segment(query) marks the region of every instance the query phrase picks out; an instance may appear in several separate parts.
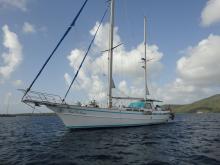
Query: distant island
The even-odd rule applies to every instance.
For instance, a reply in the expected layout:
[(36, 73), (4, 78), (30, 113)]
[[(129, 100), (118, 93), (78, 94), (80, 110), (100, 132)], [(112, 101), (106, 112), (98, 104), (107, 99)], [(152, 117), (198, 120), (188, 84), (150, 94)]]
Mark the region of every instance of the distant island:
[[(213, 96), (212, 96), (195, 102), (190, 104), (180, 105), (170, 105), (172, 109), (175, 113), (203, 113), (211, 112), (215, 113), (220, 112), (220, 94), (218, 94)], [(167, 104), (166, 106), (168, 106)]]

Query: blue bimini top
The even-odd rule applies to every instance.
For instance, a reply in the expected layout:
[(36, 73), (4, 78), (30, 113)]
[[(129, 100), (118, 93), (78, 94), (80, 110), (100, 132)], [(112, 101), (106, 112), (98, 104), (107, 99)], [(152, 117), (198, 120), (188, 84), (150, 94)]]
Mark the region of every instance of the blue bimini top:
[(138, 102), (133, 102), (129, 104), (129, 107), (132, 108), (144, 108), (145, 106), (145, 102), (141, 101), (136, 101)]

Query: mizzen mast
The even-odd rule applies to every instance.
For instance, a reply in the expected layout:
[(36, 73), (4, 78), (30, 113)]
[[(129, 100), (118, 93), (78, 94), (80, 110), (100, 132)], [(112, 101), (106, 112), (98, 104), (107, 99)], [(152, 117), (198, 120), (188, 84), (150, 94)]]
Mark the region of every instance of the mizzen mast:
[(147, 44), (146, 39), (146, 15), (144, 18), (144, 59), (143, 57), (144, 67), (143, 65), (144, 69), (144, 76), (145, 86), (144, 91), (145, 89), (144, 98), (146, 101), (147, 99), (147, 95), (149, 95), (149, 93), (147, 85), (147, 65), (146, 50), (146, 42)]

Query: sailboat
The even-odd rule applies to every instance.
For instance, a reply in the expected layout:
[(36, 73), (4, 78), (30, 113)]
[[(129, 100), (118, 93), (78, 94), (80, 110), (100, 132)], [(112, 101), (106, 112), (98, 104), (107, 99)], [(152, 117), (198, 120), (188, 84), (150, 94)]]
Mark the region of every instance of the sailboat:
[[(154, 102), (157, 102), (157, 100), (149, 99), (148, 96), (149, 94), (147, 86), (147, 76), (146, 74), (147, 70), (146, 47), (146, 16), (144, 19), (144, 27), (145, 31), (144, 36), (144, 44), (145, 52), (144, 57), (140, 60), (142, 60), (144, 64), (143, 69), (144, 67), (145, 93), (143, 98), (127, 97), (117, 97), (112, 95), (112, 89), (114, 85), (112, 76), (113, 64), (113, 59), (114, 49), (113, 42), (114, 38), (113, 34), (114, 24), (114, 8), (115, 0), (110, 0), (110, 17), (109, 40), (108, 59), (108, 102), (107, 107), (101, 107), (94, 101), (87, 105), (75, 104), (69, 104), (65, 102), (66, 97), (72, 85), (78, 74), (87, 54), (89, 49), (88, 49), (76, 74), (64, 98), (59, 97), (61, 96), (44, 93), (32, 91), (30, 90), (35, 81), (42, 71), (49, 60), (71, 28), (73, 27), (84, 7), (88, 0), (86, 0), (80, 9), (77, 15), (74, 19), (71, 25), (64, 34), (60, 41), (47, 60), (44, 64), (37, 76), (32, 83), (27, 89), (23, 90), (24, 94), (22, 98), (22, 102), (32, 106), (45, 106), (49, 109), (55, 112), (63, 122), (67, 128), (96, 128), (117, 127), (121, 127), (140, 126), (167, 123), (169, 119), (173, 117), (173, 115), (171, 111), (167, 109), (164, 109), (154, 106)], [(128, 106), (113, 106), (113, 99), (138, 100), (133, 102)], [(93, 39), (91, 43), (94, 41), (96, 34), (95, 34)], [(92, 47), (90, 43), (89, 48)], [(102, 24), (103, 16), (101, 22)]]

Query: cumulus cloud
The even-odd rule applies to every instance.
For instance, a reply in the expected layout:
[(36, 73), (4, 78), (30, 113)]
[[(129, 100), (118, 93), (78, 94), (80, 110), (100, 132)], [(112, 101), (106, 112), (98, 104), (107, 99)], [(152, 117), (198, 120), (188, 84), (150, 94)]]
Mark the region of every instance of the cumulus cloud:
[(35, 26), (34, 28), (34, 24), (33, 26), (32, 24), (28, 22), (24, 22), (22, 29), (23, 32), (27, 34), (30, 33), (35, 33), (36, 31)]
[[(108, 61), (108, 54), (107, 52), (100, 54), (101, 51), (108, 49), (108, 28), (109, 24), (107, 22), (106, 24), (102, 24), (94, 42), (93, 50), (87, 58), (83, 67), (79, 74), (78, 79), (79, 83), (82, 88), (87, 89), (89, 98), (95, 97), (95, 95), (100, 95), (97, 99), (101, 100), (106, 98), (107, 93), (106, 92), (107, 84), (105, 80), (107, 79)], [(142, 68), (141, 59), (144, 55), (144, 47), (142, 42), (135, 47), (135, 48), (130, 50), (126, 50), (124, 45), (119, 47), (114, 50), (113, 63), (113, 73), (116, 78), (122, 76), (129, 81), (136, 81), (142, 79), (143, 81), (143, 73), (144, 73)], [(148, 69), (152, 74), (150, 75), (157, 75), (160, 71), (162, 67), (160, 61), (163, 55), (159, 50), (158, 46), (154, 45), (147, 45), (147, 59), (153, 59), (148, 65)], [(74, 49), (67, 57), (68, 58), (70, 66), (74, 69), (75, 73), (85, 53), (83, 50), (78, 49)], [(115, 46), (122, 42), (120, 37), (118, 33), (118, 29), (116, 26), (114, 29), (114, 46)], [(94, 35), (96, 29), (99, 23), (97, 22), (95, 26), (90, 30), (90, 34)], [(136, 94), (134, 86), (129, 86), (128, 89), (132, 89)], [(68, 83), (68, 81), (66, 73), (65, 79)]]
[(3, 62), (0, 67), (0, 74), (1, 78), (6, 78), (10, 77), (10, 76), (15, 70), (20, 63), (21, 63), (22, 59), (22, 46), (19, 41), (17, 36), (16, 33), (12, 32), (7, 25), (5, 25), (2, 27), (3, 35), (3, 43), (4, 47), (8, 49), (8, 52), (3, 52), (1, 56), (2, 56), (3, 60)]
[[(81, 91), (82, 93), (82, 89), (87, 95), (87, 97), (83, 97), (83, 99), (88, 98), (91, 100), (96, 99), (94, 100), (103, 101), (106, 99), (107, 96), (106, 93), (106, 87), (103, 80), (102, 81), (98, 75), (94, 75), (90, 76), (85, 74), (83, 70), (79, 73), (77, 80), (77, 84), (72, 88), (76, 91)], [(70, 85), (71, 80), (72, 82), (72, 77), (67, 73), (65, 73), (64, 78), (67, 84)]]
[(191, 103), (200, 99), (216, 94), (216, 90), (212, 88), (208, 87), (200, 87), (193, 84), (194, 83), (190, 84), (186, 83), (185, 81), (179, 78), (176, 78), (175, 81), (169, 83), (162, 86), (158, 86), (158, 84), (153, 84), (150, 89), (150, 91), (153, 91), (153, 96), (158, 99), (162, 100), (166, 104), (184, 104)]
[(193, 83), (197, 85), (219, 85), (220, 83), (220, 49), (219, 44), (220, 46), (220, 36), (211, 34), (208, 38), (201, 41), (196, 46), (189, 49), (188, 53), (177, 61), (177, 70), (181, 78), (190, 83)]
[[(100, 27), (99, 32), (98, 32), (95, 40), (95, 44), (94, 44), (98, 49), (99, 50), (107, 50), (109, 45), (108, 39), (109, 31), (109, 23), (105, 23), (107, 24), (102, 24)], [(121, 41), (120, 36), (118, 34), (118, 27), (114, 27), (113, 35), (114, 37), (114, 45), (119, 45), (117, 44), (121, 43)], [(98, 27), (100, 23), (98, 22), (96, 22), (95, 26), (90, 30), (90, 34), (93, 36), (95, 34), (96, 30)], [(119, 47), (119, 49), (121, 48), (123, 47)], [(104, 41), (106, 42), (103, 42)]]
[(120, 81), (118, 86), (119, 92), (119, 94), (126, 96), (130, 96), (135, 97), (143, 98), (144, 94), (144, 90), (143, 87), (144, 89), (143, 85), (144, 86), (142, 83), (142, 87), (140, 87), (132, 85), (129, 86), (126, 80), (121, 80), (123, 81)]
[(91, 87), (88, 93), (89, 98), (92, 99), (98, 100), (101, 101), (105, 100), (107, 96), (106, 91), (106, 87), (105, 87), (103, 82), (98, 75), (93, 75), (91, 78), (91, 83), (90, 85)]
[(205, 7), (202, 12), (201, 15), (202, 25), (204, 26), (208, 26), (212, 24), (216, 23), (220, 21), (220, 0), (208, 0)]
[(163, 86), (159, 86), (155, 84), (150, 91), (154, 91), (155, 95), (163, 100), (167, 103), (189, 103), (208, 96), (215, 94), (219, 91), (220, 85), (219, 87), (220, 81), (220, 46), (219, 48), (220, 42), (220, 36), (211, 34), (205, 39), (201, 40), (198, 44), (193, 47), (191, 47), (187, 50), (186, 54), (177, 61), (177, 76), (175, 80)]
[(27, 10), (26, 6), (27, 2), (27, 0), (0, 0), (0, 9), (2, 7), (6, 8), (4, 7), (8, 8), (6, 7), (14, 7), (19, 9), (23, 11), (26, 11)]

